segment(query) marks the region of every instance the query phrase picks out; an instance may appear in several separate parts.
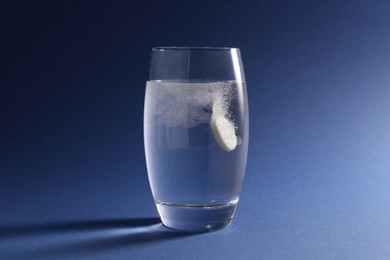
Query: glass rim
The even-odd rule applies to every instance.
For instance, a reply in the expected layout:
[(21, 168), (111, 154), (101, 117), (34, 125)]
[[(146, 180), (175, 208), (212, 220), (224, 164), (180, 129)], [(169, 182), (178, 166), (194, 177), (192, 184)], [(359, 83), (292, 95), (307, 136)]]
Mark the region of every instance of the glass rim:
[(152, 51), (190, 51), (194, 50), (207, 51), (235, 51), (239, 50), (239, 48), (229, 47), (202, 47), (184, 46), (157, 46), (159, 47), (154, 47), (153, 46)]

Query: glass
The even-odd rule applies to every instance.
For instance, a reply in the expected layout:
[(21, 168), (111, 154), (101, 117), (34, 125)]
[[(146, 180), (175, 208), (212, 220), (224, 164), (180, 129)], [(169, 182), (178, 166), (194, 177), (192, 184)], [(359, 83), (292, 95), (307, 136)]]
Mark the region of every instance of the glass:
[(244, 72), (239, 48), (182, 47), (159, 47), (152, 49), (149, 79), (146, 84), (144, 115), (144, 143), (149, 181), (155, 202), (163, 224), (170, 229), (192, 232), (202, 232), (218, 230), (229, 225), (235, 212), (245, 172), (247, 157), (249, 130), (247, 93)]

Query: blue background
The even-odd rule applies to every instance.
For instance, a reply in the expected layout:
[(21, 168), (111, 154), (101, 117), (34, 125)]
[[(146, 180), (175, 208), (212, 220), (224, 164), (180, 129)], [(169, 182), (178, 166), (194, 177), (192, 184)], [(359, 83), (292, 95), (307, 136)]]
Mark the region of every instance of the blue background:
[[(264, 1), (78, 1), (1, 1), (0, 6), (1, 41), (0, 144), (0, 259), (258, 259), (390, 259), (390, 1)], [(143, 147), (143, 100), (151, 46), (229, 46), (240, 47), (246, 72), (250, 110), (250, 144), (246, 178), (235, 219), (229, 228), (213, 233), (192, 235), (169, 231), (161, 227), (148, 184)]]

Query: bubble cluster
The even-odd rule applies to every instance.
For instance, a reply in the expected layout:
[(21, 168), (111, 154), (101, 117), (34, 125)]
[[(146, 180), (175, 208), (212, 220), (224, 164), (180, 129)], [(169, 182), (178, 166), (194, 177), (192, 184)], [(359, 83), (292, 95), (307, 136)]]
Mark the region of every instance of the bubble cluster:
[(161, 82), (151, 81), (147, 83), (148, 99), (144, 102), (149, 102), (148, 104), (151, 113), (156, 116), (159, 124), (164, 124), (169, 127), (180, 126), (188, 128), (194, 127), (203, 123), (209, 123), (211, 114), (223, 116), (228, 118), (231, 117), (229, 111), (229, 107), (232, 97), (232, 88), (230, 82), (195, 83)]

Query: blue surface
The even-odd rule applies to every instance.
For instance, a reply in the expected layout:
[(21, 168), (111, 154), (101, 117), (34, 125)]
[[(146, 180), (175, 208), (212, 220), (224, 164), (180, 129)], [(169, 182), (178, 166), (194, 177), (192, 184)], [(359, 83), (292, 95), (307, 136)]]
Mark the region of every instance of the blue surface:
[[(390, 22), (388, 1), (359, 1), (241, 1), (233, 2), (137, 1), (106, 3), (98, 1), (93, 4), (74, 2), (58, 3), (17, 1), (0, 4), (2, 33), (0, 97), (0, 259), (331, 259), (390, 259)], [(224, 230), (206, 234), (189, 235), (166, 230), (160, 225), (148, 183), (144, 158), (142, 130), (143, 97), (151, 47), (160, 45), (197, 46), (232, 46), (241, 48), (248, 86), (251, 132), (247, 173), (238, 209), (232, 225)]]

